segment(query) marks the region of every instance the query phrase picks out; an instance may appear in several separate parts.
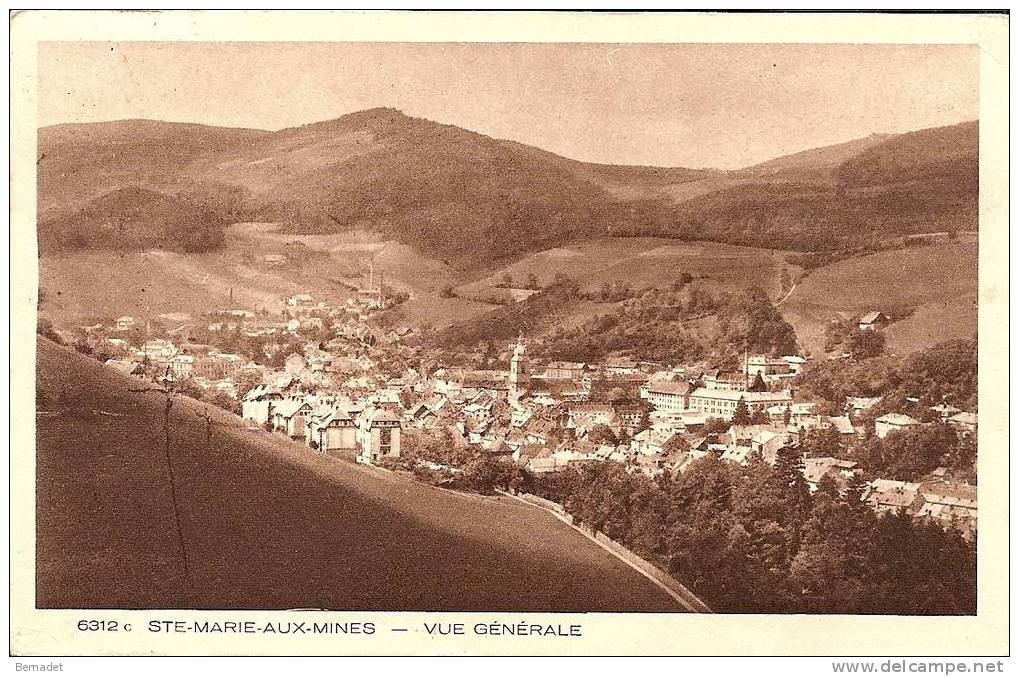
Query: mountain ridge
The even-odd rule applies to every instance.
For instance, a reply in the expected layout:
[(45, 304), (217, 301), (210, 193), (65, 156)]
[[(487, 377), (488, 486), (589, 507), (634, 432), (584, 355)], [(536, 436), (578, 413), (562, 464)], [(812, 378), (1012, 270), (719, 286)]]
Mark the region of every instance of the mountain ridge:
[[(373, 108), (320, 122), (274, 131), (138, 120), (47, 126), (39, 130), (39, 179), (40, 245), (48, 249), (67, 241), (81, 241), (80, 233), (53, 241), (42, 235), (83, 221), (86, 232), (103, 224), (89, 223), (89, 203), (126, 186), (158, 191), (214, 214), (220, 220), (264, 220), (280, 222), (292, 232), (329, 233), (354, 228), (370, 229), (436, 257), (470, 267), (593, 236), (649, 235), (704, 239), (806, 250), (865, 244), (883, 235), (916, 233), (925, 221), (960, 220), (959, 229), (970, 229), (976, 217), (976, 122), (886, 136), (879, 135), (796, 153), (736, 171), (601, 164), (575, 160), (535, 147), (408, 115), (391, 108)], [(943, 215), (914, 205), (929, 203), (947, 211)], [(852, 190), (867, 188), (867, 195), (853, 195)]]

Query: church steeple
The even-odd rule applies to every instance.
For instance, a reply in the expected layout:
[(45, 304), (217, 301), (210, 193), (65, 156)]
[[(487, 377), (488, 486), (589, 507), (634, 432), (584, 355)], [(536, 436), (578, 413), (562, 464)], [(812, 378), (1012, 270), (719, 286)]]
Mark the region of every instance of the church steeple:
[(518, 399), (530, 385), (530, 377), (529, 360), (526, 353), (526, 346), (522, 334), (520, 334), (514, 347), (512, 356), (510, 360), (509, 385), (509, 393), (510, 399)]

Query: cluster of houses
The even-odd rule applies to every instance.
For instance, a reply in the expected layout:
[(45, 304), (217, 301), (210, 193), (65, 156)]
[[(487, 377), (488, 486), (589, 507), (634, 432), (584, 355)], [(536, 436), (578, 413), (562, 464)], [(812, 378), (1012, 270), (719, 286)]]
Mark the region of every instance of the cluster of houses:
[[(756, 457), (773, 464), (782, 448), (799, 446), (803, 433), (815, 428), (832, 430), (848, 443), (865, 436), (864, 415), (879, 399), (848, 397), (842, 415), (821, 415), (818, 404), (795, 400), (791, 381), (805, 365), (804, 357), (747, 354), (736, 372), (693, 366), (671, 367), (617, 357), (598, 364), (555, 361), (533, 366), (522, 338), (504, 354), (509, 370), (477, 370), (439, 366), (425, 370), (406, 368), (395, 377), (383, 376), (373, 352), (363, 348), (368, 329), (363, 317), (385, 303), (377, 292), (367, 292), (352, 299), (342, 308), (332, 308), (303, 294), (287, 298), (284, 318), (271, 321), (244, 310), (219, 312), (207, 330), (239, 330), (266, 337), (314, 332), (319, 339), (327, 318), (332, 338), (308, 341), (274, 370), (207, 345), (155, 337), (134, 348), (115, 334), (137, 326), (131, 317), (118, 318), (106, 342), (121, 351), (109, 364), (132, 374), (144, 363), (238, 398), (243, 419), (303, 443), (321, 454), (348, 455), (367, 464), (401, 456), (401, 443), (412, 436), (426, 441), (438, 438), (542, 474), (593, 462), (615, 462), (650, 476), (685, 471), (691, 463), (709, 454), (743, 466)], [(878, 512), (897, 507), (955, 525), (965, 533), (976, 532), (976, 488), (938, 475), (917, 484), (878, 479), (869, 483), (864, 500)], [(803, 458), (803, 474), (812, 491), (827, 477), (844, 487), (861, 472), (853, 460), (831, 457)], [(976, 415), (943, 404), (936, 409), (940, 419), (966, 435), (976, 432)], [(876, 418), (872, 431), (878, 438), (923, 423), (897, 412)], [(236, 381), (246, 371), (260, 384), (237, 396)], [(408, 331), (385, 341), (391, 350), (408, 349)], [(740, 409), (753, 420), (730, 424)]]
[(863, 498), (878, 513), (902, 510), (917, 516), (930, 518), (959, 531), (968, 538), (973, 538), (977, 530), (977, 488), (971, 484), (950, 479), (943, 467), (917, 482), (909, 482), (885, 479), (877, 479), (869, 483)]
[(348, 452), (360, 462), (371, 464), (383, 457), (400, 457), (400, 441), (402, 418), (394, 412), (391, 403), (374, 398), (366, 402), (355, 401), (337, 396), (294, 393), (286, 394), (286, 388), (258, 385), (247, 392), (241, 402), (243, 418), (273, 431), (281, 433), (294, 440), (302, 441), (316, 451), (324, 454), (341, 455)]
[(125, 340), (115, 337), (105, 339), (106, 348), (115, 355), (107, 360), (106, 364), (122, 372), (132, 375), (137, 375), (147, 372), (156, 374), (166, 380), (189, 379), (203, 389), (220, 391), (232, 397), (237, 397), (236, 382), (240, 375), (246, 372), (260, 378), (266, 369), (241, 355), (221, 352), (211, 345), (188, 342), (175, 343), (164, 338), (155, 338), (144, 341), (139, 347), (133, 347)]

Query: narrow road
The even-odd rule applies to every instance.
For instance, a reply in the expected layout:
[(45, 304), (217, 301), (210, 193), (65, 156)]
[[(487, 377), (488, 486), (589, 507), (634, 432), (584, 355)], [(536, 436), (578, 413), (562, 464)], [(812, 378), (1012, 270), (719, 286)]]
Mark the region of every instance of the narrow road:
[(510, 494), (499, 491), (501, 494), (509, 496), (534, 508), (549, 512), (556, 518), (573, 529), (611, 554), (638, 573), (645, 577), (669, 595), (689, 612), (711, 612), (710, 608), (685, 587), (676, 582), (676, 586), (681, 588), (682, 593), (678, 592), (649, 574), (597, 539), (589, 533), (573, 524), (563, 516), (528, 502), (517, 496), (510, 496)]
[(776, 307), (782, 304), (786, 300), (790, 297), (794, 290), (795, 290), (798, 284), (794, 283), (787, 293), (780, 299), (774, 303)]

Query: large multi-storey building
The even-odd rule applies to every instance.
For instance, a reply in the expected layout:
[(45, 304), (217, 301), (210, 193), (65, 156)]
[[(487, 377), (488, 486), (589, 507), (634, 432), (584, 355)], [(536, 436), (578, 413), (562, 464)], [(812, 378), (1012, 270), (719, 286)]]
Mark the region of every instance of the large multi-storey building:
[(769, 407), (790, 405), (792, 401), (791, 393), (787, 391), (773, 392), (754, 392), (734, 390), (723, 390), (704, 388), (698, 388), (689, 394), (689, 409), (703, 413), (709, 416), (730, 419), (736, 411), (739, 401), (744, 401), (751, 414), (758, 411), (766, 411)]

